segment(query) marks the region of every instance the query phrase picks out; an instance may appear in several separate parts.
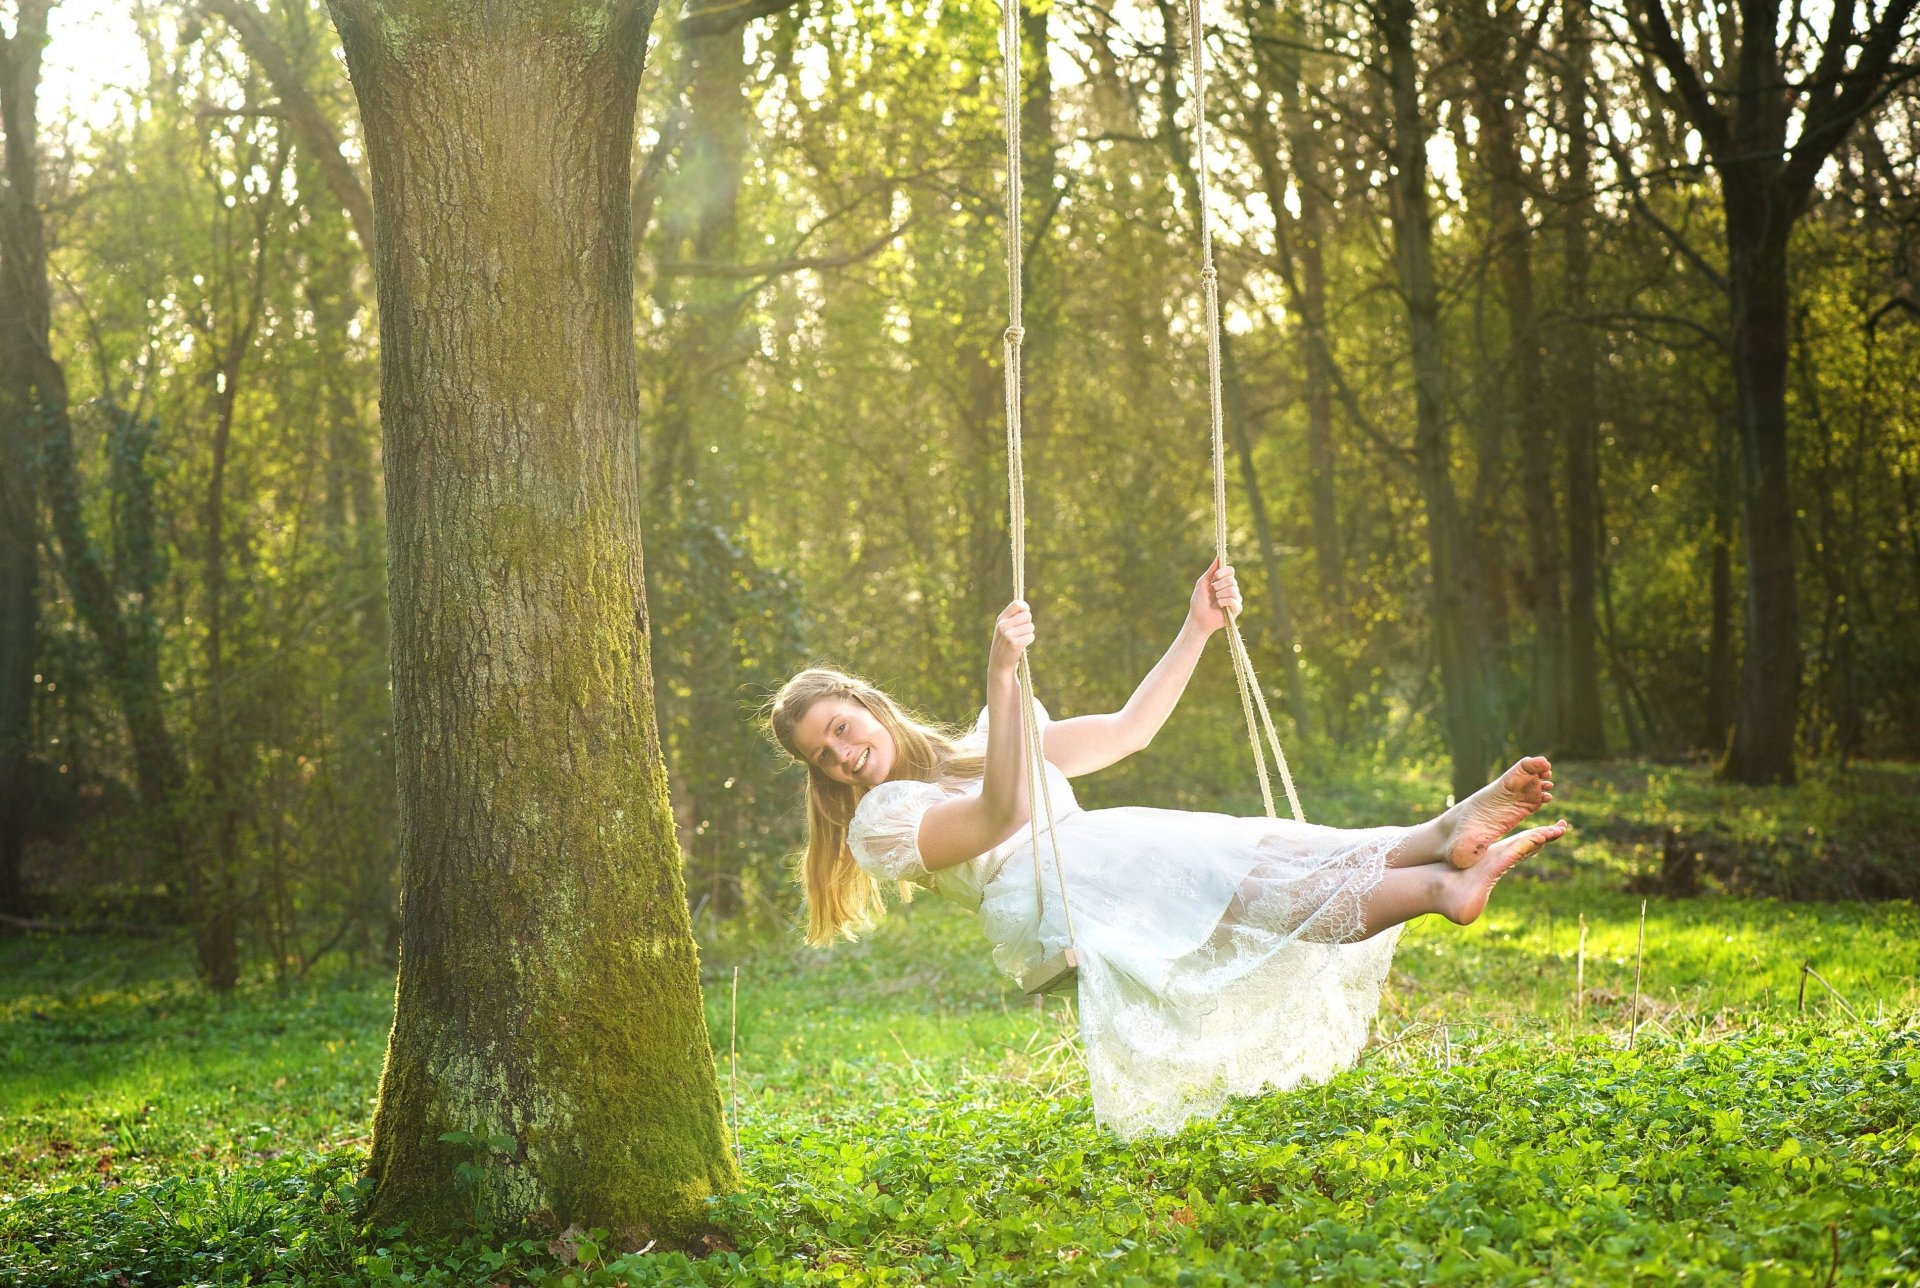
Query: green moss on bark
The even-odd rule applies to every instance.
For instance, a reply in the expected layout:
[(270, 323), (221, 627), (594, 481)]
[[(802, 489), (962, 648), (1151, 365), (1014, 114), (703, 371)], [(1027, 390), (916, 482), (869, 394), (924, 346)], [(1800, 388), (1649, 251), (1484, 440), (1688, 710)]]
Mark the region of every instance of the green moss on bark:
[[(494, 1216), (608, 1227), (624, 1238), (680, 1237), (699, 1224), (705, 1199), (739, 1184), (726, 1143), (653, 707), (641, 572), (627, 201), (633, 104), (649, 5), (548, 5), (511, 28), (522, 31), (573, 15), (561, 39), (506, 40), (467, 8), (387, 3), (374, 10), (336, 5), (367, 137), (376, 209), (403, 874), (403, 957), (373, 1142), (376, 1222), (457, 1225), (474, 1207), (456, 1176), (472, 1150), (441, 1135), (511, 1138), (515, 1149), (490, 1167)], [(638, 37), (610, 42), (612, 26)]]

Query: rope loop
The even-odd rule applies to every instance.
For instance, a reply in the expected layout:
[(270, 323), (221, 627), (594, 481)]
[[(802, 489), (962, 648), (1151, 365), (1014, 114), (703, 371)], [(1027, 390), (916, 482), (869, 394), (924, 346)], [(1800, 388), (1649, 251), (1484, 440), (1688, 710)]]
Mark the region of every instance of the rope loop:
[(1208, 265), (1201, 270), (1201, 278), (1204, 283), (1210, 285), (1217, 283), (1218, 277), (1217, 269), (1213, 265)]
[(1024, 337), (1024, 328), (1020, 326), (1008, 326), (1003, 334), (1006, 344), (1016, 346), (1022, 344)]

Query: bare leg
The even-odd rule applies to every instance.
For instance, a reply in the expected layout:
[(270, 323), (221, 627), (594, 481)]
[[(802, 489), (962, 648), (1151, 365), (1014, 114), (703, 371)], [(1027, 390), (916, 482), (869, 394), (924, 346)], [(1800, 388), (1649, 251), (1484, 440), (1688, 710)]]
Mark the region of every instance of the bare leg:
[(1408, 868), (1447, 862), (1446, 848), (1452, 834), (1452, 824), (1446, 814), (1408, 828), (1406, 838), (1390, 851), (1386, 860), (1388, 868)]
[(1466, 870), (1435, 861), (1412, 866), (1390, 866), (1364, 904), (1361, 940), (1426, 913), (1438, 913), (1463, 926), (1479, 918), (1495, 884), (1509, 869), (1565, 834), (1569, 826), (1564, 819), (1543, 827), (1531, 828), (1489, 845), (1483, 861)]

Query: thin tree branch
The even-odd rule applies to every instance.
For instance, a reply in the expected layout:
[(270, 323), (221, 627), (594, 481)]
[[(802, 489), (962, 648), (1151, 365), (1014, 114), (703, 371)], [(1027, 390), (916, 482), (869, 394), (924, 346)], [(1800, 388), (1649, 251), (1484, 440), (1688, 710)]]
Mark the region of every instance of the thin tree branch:
[[(1662, 0), (1635, 0), (1628, 13), (1628, 21), (1648, 38), (1655, 54), (1674, 82), (1675, 90), (1689, 119), (1717, 157), (1731, 148), (1731, 133), (1727, 119), (1713, 106), (1709, 95), (1670, 25)], [(1634, 23), (1631, 11), (1637, 9), (1642, 16), (1644, 23)], [(1649, 68), (1646, 80), (1660, 93)]]
[(811, 0), (720, 0), (716, 3), (697, 5), (689, 4), (672, 34), (676, 40), (702, 39), (724, 34), (757, 19), (774, 15), (796, 7), (807, 5)]
[[(1781, 176), (1789, 197), (1796, 201), (1804, 200), (1821, 166), (1856, 121), (1891, 91), (1920, 73), (1920, 68), (1907, 67), (1889, 79), (1888, 72), (1919, 0), (1891, 0), (1878, 25), (1871, 29), (1852, 72), (1843, 74), (1838, 70), (1851, 36), (1852, 0), (1835, 0), (1836, 15), (1816, 80), (1830, 75), (1833, 86), (1820, 98), (1809, 102), (1803, 128)], [(1849, 21), (1843, 25), (1838, 15), (1844, 9)]]
[(328, 186), (345, 211), (365, 254), (373, 253), (373, 209), (370, 193), (341, 149), (340, 138), (332, 123), (295, 69), (286, 50), (264, 25), (261, 14), (243, 0), (200, 0), (206, 9), (220, 17), (236, 33), (248, 58), (260, 65), (280, 99), (280, 106), (300, 143), (313, 155)]
[(779, 261), (750, 264), (739, 264), (720, 261), (687, 260), (662, 263), (657, 271), (664, 277), (699, 277), (735, 280), (763, 280), (802, 271), (819, 271), (843, 268), (872, 257), (899, 238), (914, 221), (910, 219), (854, 251), (831, 255), (795, 257)]
[(1616, 322), (1671, 326), (1692, 332), (1725, 352), (1730, 350), (1730, 341), (1725, 333), (1690, 319), (1676, 315), (1629, 310), (1606, 310), (1565, 315), (1567, 321), (1589, 324)]
[(1646, 200), (1640, 177), (1633, 172), (1630, 159), (1612, 138), (1602, 140), (1623, 177), (1619, 187), (1627, 192), (1639, 212), (1662, 236), (1670, 245), (1721, 291), (1726, 291), (1728, 284), (1726, 276), (1705, 259), (1687, 240), (1684, 235), (1657, 214)]
[(643, 242), (651, 225), (653, 211), (660, 195), (666, 163), (677, 149), (688, 119), (689, 109), (677, 93), (674, 107), (661, 126), (660, 135), (633, 180), (630, 201), (630, 220), (632, 244), (637, 249)]

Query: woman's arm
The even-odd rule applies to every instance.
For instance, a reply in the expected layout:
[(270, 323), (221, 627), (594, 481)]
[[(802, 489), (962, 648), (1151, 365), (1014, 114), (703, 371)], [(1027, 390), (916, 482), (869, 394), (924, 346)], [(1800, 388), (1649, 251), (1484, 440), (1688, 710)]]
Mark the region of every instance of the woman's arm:
[(1095, 772), (1145, 748), (1167, 720), (1183, 693), (1210, 636), (1224, 625), (1226, 609), (1238, 613), (1242, 604), (1232, 566), (1220, 567), (1216, 559), (1196, 582), (1187, 615), (1173, 644), (1138, 686), (1121, 711), (1072, 718), (1051, 723), (1045, 731), (1046, 758), (1070, 778)]
[(1024, 601), (1014, 601), (1001, 613), (995, 624), (987, 677), (988, 738), (982, 792), (935, 804), (921, 817), (918, 838), (922, 861), (930, 872), (949, 867), (983, 854), (1010, 837), (1029, 817), (1018, 662), (1035, 636), (1031, 613)]

